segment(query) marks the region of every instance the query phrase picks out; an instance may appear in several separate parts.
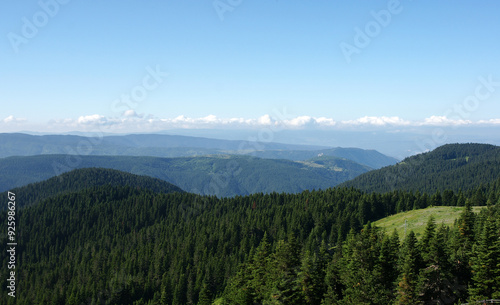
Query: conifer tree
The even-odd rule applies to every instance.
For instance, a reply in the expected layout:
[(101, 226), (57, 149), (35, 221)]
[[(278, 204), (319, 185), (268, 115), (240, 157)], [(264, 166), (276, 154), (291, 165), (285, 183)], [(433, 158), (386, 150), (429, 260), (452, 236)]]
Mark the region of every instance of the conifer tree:
[(396, 296), (396, 304), (418, 304), (418, 297), (416, 289), (416, 285), (418, 280), (418, 277), (422, 263), (422, 259), (418, 250), (417, 240), (413, 231), (410, 231), (403, 244), (401, 260), (401, 269)]
[(432, 258), (428, 257), (431, 255), (430, 250), (431, 241), (434, 239), (436, 226), (435, 221), (433, 216), (431, 215), (428, 220), (424, 233), (419, 243), (420, 251), (422, 257), (425, 262), (429, 261)]
[(474, 228), (475, 216), (472, 210), (471, 202), (468, 200), (466, 200), (465, 208), (460, 217), (458, 223), (459, 239), (463, 253), (466, 257), (469, 255), (472, 249), (472, 246), (474, 242)]
[(383, 279), (383, 270), (379, 261), (380, 253), (380, 245), (381, 233), (369, 224), (365, 226), (360, 234), (354, 235), (351, 233), (343, 249), (343, 257), (341, 263), (341, 275), (342, 281), (346, 288), (344, 291), (344, 300), (349, 303), (360, 304), (366, 303), (373, 304), (386, 304), (387, 300), (385, 298), (388, 294), (384, 286)]
[(316, 272), (314, 264), (313, 259), (309, 251), (306, 251), (302, 259), (301, 268), (300, 272), (298, 274), (298, 281), (300, 285), (300, 289), (303, 295), (304, 300), (305, 304), (317, 304), (317, 295), (315, 292), (316, 285), (319, 283), (317, 277), (319, 276)]
[(211, 305), (212, 303), (212, 294), (207, 284), (208, 283), (203, 283), (202, 287), (199, 294), (198, 305)]
[(249, 284), (251, 277), (249, 274), (249, 270), (246, 266), (242, 266), (240, 270), (231, 279), (226, 288), (224, 292), (224, 297), (225, 305), (249, 305), (253, 304), (253, 295)]
[(417, 287), (416, 287), (420, 300), (425, 304), (453, 304), (456, 300), (455, 295), (456, 285), (453, 285), (450, 279), (452, 279), (451, 269), (451, 265), (449, 261), (449, 251), (447, 247), (447, 229), (442, 225), (437, 231), (429, 242), (428, 247), (428, 251), (425, 251), (426, 255), (424, 258), (424, 269), (420, 271)]
[(500, 240), (496, 219), (490, 216), (483, 225), (484, 227), (481, 235), (476, 247), (474, 249), (474, 256), (472, 262), (473, 284), (469, 292), (472, 300), (477, 300), (499, 298), (500, 296)]
[(294, 235), (290, 234), (287, 242), (279, 240), (269, 270), (271, 276), (268, 287), (269, 287), (271, 292), (268, 300), (268, 304), (283, 304), (298, 305), (303, 304), (302, 294), (300, 290), (300, 286), (297, 280), (297, 276), (300, 265), (300, 247)]
[(270, 246), (266, 232), (259, 245), (256, 249), (252, 261), (251, 265), (249, 267), (249, 274), (251, 277), (249, 289), (249, 293), (251, 294), (255, 301), (259, 302), (268, 297), (269, 293), (269, 290), (267, 285), (269, 276), (269, 266)]
[(381, 247), (380, 252), (379, 259), (378, 257), (379, 262), (381, 278), (381, 282), (384, 287), (387, 294), (386, 296), (387, 300), (392, 299), (395, 292), (395, 287), (397, 278), (399, 274), (398, 269), (398, 260), (400, 244), (398, 234), (396, 230), (394, 230), (391, 236), (384, 236)]
[(342, 254), (341, 250), (337, 250), (334, 255), (332, 259), (329, 263), (326, 268), (325, 281), (325, 290), (324, 297), (320, 305), (331, 305), (338, 304), (339, 300), (343, 297), (342, 291), (343, 291), (345, 287), (342, 283), (340, 273), (341, 256)]
[(443, 205), (443, 199), (440, 191), (436, 191), (436, 193), (432, 195), (431, 200), (431, 205), (434, 206), (439, 206)]

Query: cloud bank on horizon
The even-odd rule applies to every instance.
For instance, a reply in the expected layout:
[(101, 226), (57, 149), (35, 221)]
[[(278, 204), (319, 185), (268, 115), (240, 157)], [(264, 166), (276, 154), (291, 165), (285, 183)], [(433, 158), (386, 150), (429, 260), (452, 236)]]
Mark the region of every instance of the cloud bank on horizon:
[[(59, 0), (9, 1), (0, 5), (0, 101), (0, 132), (60, 132), (98, 130), (117, 133), (138, 132), (145, 133), (171, 129), (249, 129), (262, 128), (324, 130), (386, 128), (423, 128), (427, 126), (500, 127), (500, 40), (494, 38), (500, 23), (497, 3), (491, 1), (469, 2), (445, 2), (398, 0), (383, 0), (358, 2), (304, 1), (215, 1), (203, 2), (175, 1), (147, 2), (114, 0), (94, 2)], [(272, 110), (287, 108), (289, 113)]]
[(42, 132), (63, 132), (76, 131), (122, 133), (149, 132), (155, 132), (172, 129), (246, 129), (275, 128), (281, 130), (317, 129), (326, 130), (357, 130), (367, 128), (386, 128), (394, 127), (398, 128), (411, 127), (430, 127), (434, 126), (451, 127), (462, 127), (467, 126), (482, 127), (500, 127), (500, 119), (478, 120), (472, 120), (459, 118), (455, 119), (444, 116), (433, 116), (420, 120), (408, 120), (395, 116), (388, 117), (364, 116), (354, 120), (337, 120), (326, 117), (314, 117), (305, 115), (299, 116), (292, 116), (277, 112), (272, 115), (268, 114), (255, 118), (222, 118), (212, 115), (197, 118), (181, 115), (174, 118), (162, 118), (149, 114), (139, 114), (132, 110), (127, 110), (119, 117), (108, 117), (97, 114), (80, 116), (76, 119), (53, 119), (42, 126), (30, 122), (24, 118), (17, 118), (12, 115), (6, 117), (0, 121), (0, 129), (4, 132), (14, 132), (22, 130), (34, 130)]

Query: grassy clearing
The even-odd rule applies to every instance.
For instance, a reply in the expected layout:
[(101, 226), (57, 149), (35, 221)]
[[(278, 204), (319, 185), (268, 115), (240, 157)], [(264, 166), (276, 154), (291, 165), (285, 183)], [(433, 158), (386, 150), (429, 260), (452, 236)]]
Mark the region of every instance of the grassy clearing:
[[(407, 232), (413, 230), (418, 238), (423, 234), (428, 220), (431, 215), (435, 217), (435, 221), (438, 226), (443, 223), (449, 226), (453, 225), (454, 221), (459, 218), (463, 210), (463, 207), (450, 207), (439, 206), (435, 207), (429, 207), (425, 209), (415, 210), (404, 212), (384, 218), (373, 223), (375, 225), (385, 230), (389, 234), (391, 234), (395, 228), (401, 239), (404, 235), (405, 227), (405, 219), (407, 222)], [(473, 211), (476, 213), (485, 207), (473, 207)]]

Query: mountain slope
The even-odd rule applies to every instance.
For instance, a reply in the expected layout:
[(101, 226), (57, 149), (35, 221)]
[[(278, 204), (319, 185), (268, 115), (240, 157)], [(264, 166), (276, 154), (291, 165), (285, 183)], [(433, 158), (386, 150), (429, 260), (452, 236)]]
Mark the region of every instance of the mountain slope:
[(284, 150), (276, 151), (278, 150), (257, 151), (251, 154), (254, 156), (262, 158), (283, 159), (298, 161), (302, 161), (313, 158), (317, 156), (330, 156), (352, 160), (353, 161), (367, 166), (374, 169), (378, 169), (385, 166), (397, 164), (398, 160), (394, 158), (384, 155), (374, 150), (367, 150), (356, 148), (342, 148), (338, 147), (336, 148), (317, 150)]
[(434, 193), (438, 190), (450, 189), (456, 191), (469, 189), (479, 185), (491, 182), (500, 177), (500, 147), (486, 144), (446, 144), (430, 152), (409, 157), (397, 164), (363, 174), (350, 181), (343, 183), (342, 186), (352, 187), (371, 192), (384, 192), (399, 189)]
[[(243, 264), (255, 262), (258, 254), (283, 249), (280, 255), (261, 255), (263, 264), (260, 271), (293, 277), (288, 283), (299, 283), (301, 291), (307, 292), (309, 283), (301, 280), (300, 271), (311, 272), (300, 253), (311, 253), (310, 262), (320, 258), (318, 266), (319, 274), (313, 284), (330, 288), (341, 287), (355, 287), (364, 298), (368, 293), (375, 294), (378, 290), (356, 286), (373, 273), (384, 275), (386, 269), (362, 263), (366, 261), (387, 262), (393, 270), (402, 270), (402, 263), (395, 258), (403, 254), (398, 240), (384, 248), (371, 229), (363, 230), (366, 239), (361, 241), (356, 236), (363, 224), (394, 213), (397, 202), (405, 201), (409, 207), (417, 205), (421, 198), (409, 193), (397, 192), (382, 194), (368, 194), (355, 189), (335, 188), (319, 191), (307, 191), (297, 194), (256, 194), (231, 198), (219, 198), (177, 192), (165, 194), (130, 186), (104, 185), (72, 192), (59, 193), (36, 204), (17, 210), (15, 220), (15, 235), (0, 232), (0, 245), (16, 241), (16, 298), (9, 297), (10, 288), (5, 284), (0, 286), (0, 304), (199, 304), (207, 285), (212, 293), (205, 304), (210, 304), (211, 299), (224, 293)], [(290, 289), (273, 278), (273, 282), (255, 281), (267, 285), (269, 290), (287, 293)], [(0, 228), (11, 226), (8, 211), (0, 211)], [(0, 262), (5, 267), (12, 259), (12, 252), (0, 250)], [(372, 249), (390, 249), (395, 260), (386, 261), (383, 252)], [(499, 197), (498, 189), (499, 181), (484, 192)], [(393, 297), (397, 280), (387, 280), (389, 294)], [(11, 269), (0, 267), (0, 278), (9, 279)], [(325, 249), (338, 249), (342, 252), (331, 253)], [(238, 293), (248, 290), (232, 286)], [(270, 259), (283, 258), (279, 265)], [(383, 282), (383, 278), (377, 276), (375, 283)], [(260, 247), (262, 239), (267, 243), (267, 247)], [(344, 303), (352, 303), (348, 297), (343, 298)], [(470, 236), (479, 236), (477, 228)], [(469, 283), (464, 279), (462, 286), (466, 288)], [(393, 304), (392, 300), (376, 304)], [(453, 240), (448, 238), (450, 251)], [(48, 188), (58, 188), (53, 182)], [(459, 236), (452, 231), (448, 236)], [(316, 297), (321, 298), (325, 293), (319, 293)], [(444, 279), (454, 279), (451, 274)], [(351, 263), (350, 258), (359, 260)], [(361, 300), (355, 304), (367, 303)]]
[(281, 192), (296, 193), (304, 190), (321, 189), (333, 187), (371, 169), (346, 159), (325, 157), (305, 162), (296, 162), (287, 160), (269, 159), (263, 159), (246, 156), (235, 156), (221, 155), (206, 157), (167, 158), (120, 156), (85, 156), (63, 155), (41, 155), (26, 157), (11, 157), (0, 159), (0, 191), (5, 191), (11, 188), (43, 180), (77, 168), (97, 167), (114, 169), (140, 175), (145, 175), (161, 179), (178, 186), (184, 190), (195, 193), (223, 196), (243, 195), (262, 192)]
[[(140, 176), (111, 169), (97, 168), (86, 168), (82, 169), (77, 169), (60, 175), (41, 182), (31, 184), (9, 190), (17, 195), (18, 207), (30, 205), (55, 195), (78, 191), (89, 188), (97, 187), (105, 185), (114, 186), (132, 186), (138, 189), (146, 189), (156, 193), (161, 193), (184, 192), (183, 190), (174, 185), (159, 179), (145, 176)], [(7, 197), (4, 192), (0, 197), (4, 198)], [(7, 206), (1, 206), (0, 210), (6, 209)]]

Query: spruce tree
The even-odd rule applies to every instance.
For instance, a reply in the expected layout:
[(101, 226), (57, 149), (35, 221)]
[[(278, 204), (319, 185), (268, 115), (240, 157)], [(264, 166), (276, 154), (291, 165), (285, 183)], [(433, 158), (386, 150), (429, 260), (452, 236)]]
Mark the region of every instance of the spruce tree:
[(476, 247), (474, 249), (474, 256), (472, 260), (473, 283), (469, 291), (472, 300), (479, 300), (496, 298), (500, 298), (500, 242), (498, 228), (496, 223), (496, 219), (489, 216), (483, 226), (484, 226), (482, 233)]
[(472, 208), (470, 200), (466, 200), (465, 208), (460, 217), (458, 223), (459, 234), (459, 238), (462, 250), (465, 256), (470, 255), (474, 241), (474, 228), (475, 216), (473, 212), (472, 213)]
[(270, 293), (267, 285), (269, 276), (269, 266), (270, 246), (266, 232), (263, 237), (253, 256), (251, 265), (249, 267), (249, 274), (251, 277), (249, 289), (252, 296), (255, 301), (259, 302), (268, 297), (269, 293)]
[(300, 285), (297, 280), (297, 277), (300, 265), (300, 247), (294, 235), (290, 234), (287, 241), (279, 240), (269, 269), (270, 279), (268, 283), (268, 287), (270, 290), (270, 295), (267, 300), (267, 304), (282, 304), (299, 305), (303, 304), (302, 294), (300, 290)]
[(341, 263), (341, 275), (342, 281), (346, 288), (343, 292), (345, 301), (349, 303), (362, 304), (366, 303), (373, 304), (386, 304), (387, 300), (385, 296), (389, 295), (384, 286), (383, 277), (384, 270), (379, 259), (382, 233), (368, 223), (363, 229), (361, 233), (356, 235), (351, 234), (344, 246), (343, 251), (343, 257)]
[(453, 304), (456, 300), (456, 291), (457, 287), (452, 283), (453, 277), (451, 271), (451, 265), (449, 261), (449, 251), (447, 245), (447, 230), (442, 224), (429, 242), (428, 249), (424, 258), (424, 269), (420, 271), (417, 287), (417, 291), (420, 300), (425, 304)]
[(240, 270), (231, 278), (225, 289), (223, 297), (225, 305), (251, 305), (254, 303), (253, 299), (253, 294), (251, 290), (249, 282), (250, 282), (251, 278), (248, 267), (246, 266), (241, 266)]
[(395, 292), (395, 287), (398, 276), (398, 260), (400, 244), (398, 234), (396, 230), (394, 230), (391, 236), (385, 236), (382, 243), (378, 260), (379, 260), (380, 271), (381, 277), (381, 282), (385, 289), (387, 300), (392, 299)]
[(421, 266), (422, 266), (422, 260), (418, 248), (416, 236), (412, 230), (410, 232), (404, 241), (400, 263), (401, 261), (401, 268), (396, 297), (396, 304), (418, 304), (418, 295), (416, 290), (416, 286)]
[(307, 304), (318, 304), (317, 299), (318, 296), (315, 292), (315, 287), (318, 283), (317, 276), (313, 259), (309, 251), (306, 251), (302, 259), (301, 268), (300, 272), (298, 274), (298, 281), (300, 285), (300, 289), (303, 295), (304, 303)]
[(207, 284), (208, 283), (203, 283), (202, 287), (199, 294), (198, 305), (211, 305), (212, 303), (212, 294)]
[(427, 223), (424, 233), (419, 243), (420, 251), (421, 254), (424, 261), (428, 261), (431, 260), (430, 255), (431, 255), (430, 250), (431, 241), (434, 239), (436, 226), (435, 221), (433, 216), (430, 216)]
[(344, 286), (341, 280), (341, 262), (342, 250), (337, 249), (332, 259), (326, 267), (325, 282), (326, 289), (321, 305), (331, 305), (338, 304), (339, 300), (342, 299), (343, 295)]

